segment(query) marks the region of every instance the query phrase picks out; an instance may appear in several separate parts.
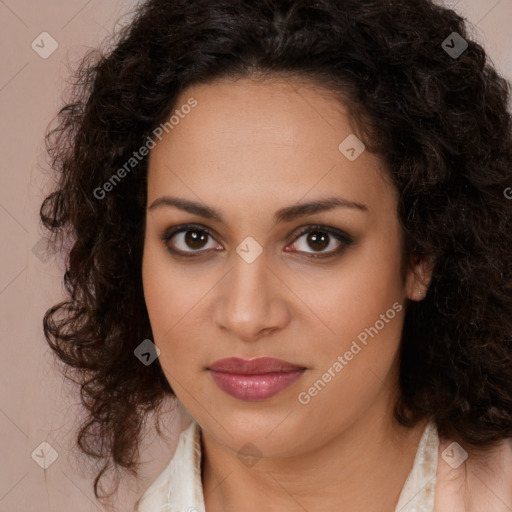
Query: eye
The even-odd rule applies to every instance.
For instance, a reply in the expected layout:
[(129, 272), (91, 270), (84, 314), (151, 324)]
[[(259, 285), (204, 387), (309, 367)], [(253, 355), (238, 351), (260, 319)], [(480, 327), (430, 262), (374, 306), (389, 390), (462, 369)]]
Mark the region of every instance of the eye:
[(169, 251), (174, 254), (186, 256), (195, 256), (191, 253), (207, 252), (203, 249), (215, 249), (219, 247), (222, 248), (219, 244), (212, 244), (208, 247), (208, 240), (210, 237), (213, 241), (213, 236), (206, 228), (193, 225), (186, 225), (173, 230), (169, 233), (164, 234), (162, 238)]
[[(340, 253), (349, 245), (354, 241), (346, 234), (340, 231), (324, 226), (310, 226), (302, 230), (295, 239), (293, 246), (297, 247), (299, 252), (306, 252), (310, 258), (330, 257)], [(311, 253), (307, 251), (308, 247), (314, 249)], [(305, 239), (298, 243), (301, 239)]]
[[(295, 246), (294, 250), (285, 249), (286, 252), (301, 252), (307, 254), (308, 258), (330, 257), (340, 253), (353, 242), (350, 236), (341, 231), (321, 225), (305, 227), (295, 238), (292, 246)], [(205, 227), (193, 225), (184, 225), (163, 234), (162, 239), (168, 250), (174, 255), (188, 257), (200, 256), (210, 250), (222, 250), (222, 246), (214, 241), (213, 234)], [(307, 252), (308, 247), (313, 249), (313, 252)], [(304, 241), (300, 242), (303, 237)]]

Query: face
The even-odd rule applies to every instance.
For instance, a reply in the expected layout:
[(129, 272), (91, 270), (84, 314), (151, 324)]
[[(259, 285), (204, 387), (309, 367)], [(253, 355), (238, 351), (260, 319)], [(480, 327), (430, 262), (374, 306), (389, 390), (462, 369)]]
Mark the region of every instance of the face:
[[(236, 450), (250, 442), (268, 457), (289, 456), (312, 450), (366, 418), (371, 410), (390, 415), (389, 397), (397, 390), (397, 355), (407, 299), (417, 299), (424, 289), (413, 270), (402, 275), (402, 234), (397, 215), (397, 193), (387, 178), (381, 160), (364, 149), (360, 155), (354, 138), (339, 146), (350, 135), (356, 133), (343, 104), (326, 91), (308, 82), (240, 79), (193, 86), (182, 93), (175, 108), (180, 114), (151, 151), (149, 159), (146, 227), (142, 270), (145, 298), (162, 368), (177, 397), (204, 430), (227, 449)], [(263, 357), (281, 360), (249, 362), (218, 361), (233, 358), (249, 360)]]

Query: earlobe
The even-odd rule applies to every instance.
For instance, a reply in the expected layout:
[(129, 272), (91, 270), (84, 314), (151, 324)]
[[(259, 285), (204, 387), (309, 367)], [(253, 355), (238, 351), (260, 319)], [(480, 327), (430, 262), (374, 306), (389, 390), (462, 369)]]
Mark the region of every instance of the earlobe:
[(434, 266), (434, 262), (433, 258), (424, 256), (414, 255), (412, 258), (412, 267), (408, 271), (406, 281), (406, 294), (408, 299), (415, 301), (420, 301), (424, 299), (427, 293), (431, 280)]

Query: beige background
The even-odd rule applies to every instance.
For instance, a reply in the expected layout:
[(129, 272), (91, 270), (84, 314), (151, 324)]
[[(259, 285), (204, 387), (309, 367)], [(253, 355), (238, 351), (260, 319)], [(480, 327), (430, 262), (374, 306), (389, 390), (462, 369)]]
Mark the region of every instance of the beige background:
[[(84, 512), (105, 510), (93, 497), (92, 480), (86, 471), (88, 467), (72, 450), (73, 430), (76, 426), (78, 397), (72, 395), (52, 363), (51, 352), (42, 335), (41, 320), (46, 309), (60, 298), (62, 269), (55, 257), (46, 262), (37, 256), (37, 244), (41, 238), (37, 212), (49, 180), (42, 170), (46, 168), (43, 141), (44, 131), (59, 107), (68, 70), (89, 47), (94, 47), (107, 36), (117, 21), (135, 4), (126, 0), (0, 0), (0, 37), (2, 52), (2, 65), (0, 71), (1, 153), (0, 196), (1, 261), (0, 266), (0, 330), (2, 337), (0, 348), (0, 441), (1, 451), (0, 480), (0, 512)], [(486, 48), (497, 67), (507, 78), (512, 79), (512, 0), (454, 0), (447, 3), (468, 18), (475, 28), (473, 34)], [(131, 511), (134, 502), (165, 466), (172, 455), (179, 426), (174, 427), (172, 412), (166, 421), (169, 434), (168, 440), (160, 440), (149, 430), (143, 453), (143, 478), (137, 487), (132, 480), (124, 482), (116, 499), (116, 510)], [(30, 46), (42, 32), (48, 32), (58, 42), (58, 49), (44, 60)], [(58, 458), (44, 471), (34, 460), (43, 448), (49, 457), (48, 448), (39, 446), (45, 441), (58, 453)]]

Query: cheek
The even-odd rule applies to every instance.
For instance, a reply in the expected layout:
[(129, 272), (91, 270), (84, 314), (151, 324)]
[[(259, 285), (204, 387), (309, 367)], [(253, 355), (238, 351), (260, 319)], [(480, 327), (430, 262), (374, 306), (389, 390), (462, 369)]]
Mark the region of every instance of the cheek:
[(171, 316), (175, 311), (174, 305), (173, 288), (169, 286), (169, 273), (159, 255), (154, 243), (146, 242), (144, 248), (142, 267), (142, 276), (145, 302), (149, 315), (153, 333), (155, 337), (160, 338), (165, 329), (170, 327)]
[(161, 349), (166, 347), (172, 338), (172, 334), (191, 306), (187, 306), (193, 301), (193, 297), (189, 298), (194, 292), (186, 285), (183, 273), (178, 271), (178, 267), (171, 264), (165, 252), (158, 246), (156, 242), (150, 241), (145, 244), (142, 268), (142, 276), (145, 301), (156, 345)]
[[(331, 340), (327, 341), (324, 336), (315, 336), (324, 341), (311, 352), (316, 363), (314, 370), (302, 389), (302, 398), (310, 399), (312, 408), (330, 412), (317, 415), (318, 429), (332, 428), (325, 425), (324, 417), (330, 417), (335, 426), (358, 414), (375, 400), (395, 363), (400, 343), (404, 311), (404, 297), (400, 269), (399, 238), (378, 237), (359, 251), (354, 251), (354, 257), (346, 260), (338, 272), (333, 272), (324, 280), (330, 283), (322, 287), (317, 296), (318, 316), (325, 320), (331, 331)], [(325, 328), (319, 324), (319, 331)], [(311, 410), (306, 407), (304, 413)], [(329, 383), (323, 388), (325, 382)]]
[(151, 240), (145, 244), (142, 268), (142, 275), (145, 301), (154, 338), (154, 342), (160, 351), (160, 361), (165, 372), (177, 375), (201, 366), (203, 362), (204, 347), (199, 346), (203, 331), (207, 324), (207, 319), (211, 317), (211, 312), (206, 308), (208, 294), (215, 282), (214, 276), (209, 277), (204, 271), (197, 270), (191, 266), (181, 266), (171, 261), (169, 255), (155, 241)]
[[(322, 286), (309, 287), (309, 298), (317, 316), (325, 321), (338, 341), (349, 342), (363, 330), (372, 326), (391, 309), (386, 319), (393, 316), (393, 321), (386, 323), (386, 335), (395, 338), (401, 333), (401, 326), (396, 314), (397, 306), (393, 310), (393, 304), (397, 302), (403, 306), (405, 295), (400, 269), (401, 265), (400, 240), (396, 235), (373, 237), (357, 248), (341, 262), (338, 268), (327, 274), (321, 279)], [(299, 294), (305, 294), (308, 286), (304, 286)], [(312, 289), (318, 290), (312, 297), (311, 293)]]
[(180, 383), (183, 379), (181, 375), (177, 375), (173, 364), (176, 360), (177, 355), (176, 350), (172, 343), (174, 337), (176, 325), (179, 325), (179, 319), (185, 313), (180, 311), (184, 302), (176, 294), (176, 284), (170, 265), (166, 265), (159, 253), (161, 252), (151, 242), (145, 245), (142, 268), (142, 275), (145, 301), (154, 338), (153, 341), (160, 351), (159, 358), (162, 369), (169, 383), (176, 393)]

